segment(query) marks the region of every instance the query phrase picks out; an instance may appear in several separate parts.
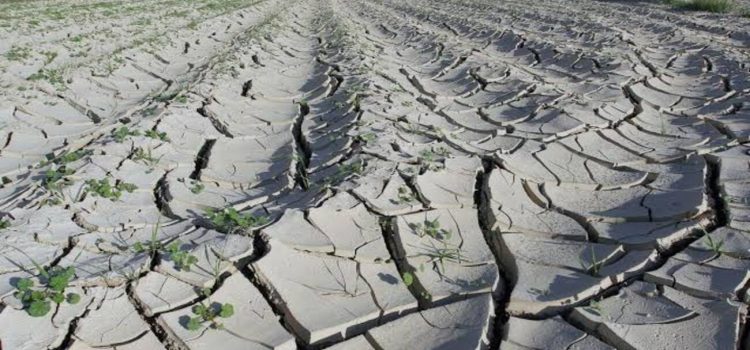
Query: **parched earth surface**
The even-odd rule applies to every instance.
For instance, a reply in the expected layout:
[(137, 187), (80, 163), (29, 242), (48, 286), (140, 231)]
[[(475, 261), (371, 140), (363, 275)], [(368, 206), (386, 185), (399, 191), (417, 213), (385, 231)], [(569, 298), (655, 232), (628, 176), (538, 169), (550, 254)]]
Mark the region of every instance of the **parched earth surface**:
[[(3, 214), (0, 250), (0, 339), (3, 349), (555, 349), (747, 349), (750, 345), (747, 327), (750, 273), (750, 19), (682, 12), (655, 3), (578, 1), (340, 0), (210, 0), (72, 1), (7, 2), (0, 6), (0, 210)], [(18, 292), (25, 277), (44, 284), (40, 269), (51, 270), (72, 267), (76, 272), (65, 291), (80, 295), (78, 303), (63, 302), (42, 316), (33, 317)], [(190, 325), (196, 305), (233, 305), (234, 315)], [(167, 245), (189, 258), (187, 269)]]

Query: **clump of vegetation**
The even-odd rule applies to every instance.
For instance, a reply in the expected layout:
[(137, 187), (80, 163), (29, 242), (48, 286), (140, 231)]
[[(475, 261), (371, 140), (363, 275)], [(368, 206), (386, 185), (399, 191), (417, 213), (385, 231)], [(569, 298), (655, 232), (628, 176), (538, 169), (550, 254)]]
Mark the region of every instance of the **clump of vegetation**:
[(205, 185), (199, 182), (194, 182), (190, 189), (190, 191), (194, 194), (198, 194), (202, 192), (205, 188)]
[(346, 164), (342, 164), (337, 167), (336, 173), (328, 177), (323, 181), (322, 186), (327, 188), (332, 186), (343, 181), (348, 177), (352, 175), (358, 176), (362, 174), (364, 170), (364, 165), (359, 162), (353, 162)]
[(113, 201), (118, 200), (121, 196), (123, 191), (130, 193), (137, 189), (136, 185), (124, 182), (117, 182), (114, 186), (110, 183), (109, 178), (97, 179), (90, 179), (85, 182), (86, 185), (85, 192), (90, 194), (95, 197), (100, 197), (109, 199)]
[(159, 163), (162, 157), (161, 156), (157, 158), (153, 156), (151, 148), (138, 147), (134, 150), (133, 157), (133, 161), (139, 161), (146, 165), (150, 167), (149, 171), (146, 172), (149, 173), (154, 170), (155, 166)]
[(239, 213), (235, 208), (226, 208), (221, 210), (213, 211), (208, 211), (208, 219), (218, 231), (226, 233), (232, 233), (238, 230), (259, 226), (268, 223), (268, 218), (261, 216), (257, 216), (250, 214), (245, 214)]
[(190, 20), (192, 21), (188, 23), (186, 27), (189, 29), (193, 30), (197, 29), (200, 23), (196, 20)]
[(83, 35), (77, 35), (73, 37), (72, 37), (69, 39), (71, 42), (78, 43), (82, 42), (84, 38)]
[(23, 61), (27, 59), (31, 56), (31, 49), (28, 47), (14, 46), (4, 54), (5, 58), (11, 61)]
[(166, 132), (159, 132), (155, 130), (147, 130), (144, 134), (144, 136), (154, 139), (158, 139), (158, 140), (166, 142), (170, 141), (170, 140), (167, 135)]
[(373, 132), (369, 132), (367, 133), (361, 134), (356, 137), (356, 140), (365, 144), (368, 144), (376, 140), (376, 136)]
[(416, 199), (409, 187), (405, 185), (401, 185), (398, 189), (397, 199), (393, 201), (395, 204), (407, 204), (412, 202), (416, 200)]
[(0, 219), (0, 229), (5, 229), (10, 227), (11, 225), (10, 221), (5, 219)]
[(666, 3), (676, 8), (694, 11), (703, 11), (717, 13), (725, 13), (731, 11), (735, 5), (733, 0), (666, 0)]
[(133, 136), (139, 136), (140, 134), (141, 133), (137, 130), (131, 130), (126, 126), (122, 126), (112, 132), (112, 136), (116, 142), (121, 143), (127, 138)]
[(87, 149), (81, 149), (71, 152), (66, 151), (55, 157), (51, 155), (47, 156), (48, 161), (42, 162), (41, 165), (43, 166), (52, 163), (63, 166), (81, 159), (92, 154), (93, 154), (93, 150)]
[(142, 242), (137, 242), (130, 247), (136, 253), (147, 253), (153, 260), (158, 254), (162, 254), (174, 263), (177, 270), (191, 271), (191, 266), (198, 262), (198, 258), (190, 253), (188, 249), (183, 249), (181, 241), (177, 240), (167, 245), (158, 240), (158, 234), (161, 226), (159, 222), (153, 228), (150, 240)]
[(229, 303), (217, 303), (215, 302), (208, 305), (202, 302), (193, 307), (192, 310), (194, 317), (191, 317), (185, 326), (188, 330), (193, 331), (199, 330), (207, 321), (212, 329), (224, 329), (224, 325), (220, 322), (219, 318), (229, 318), (234, 315), (234, 306)]
[(28, 77), (28, 80), (33, 81), (39, 81), (43, 80), (49, 82), (54, 87), (59, 90), (63, 90), (66, 88), (65, 85), (66, 83), (61, 71), (54, 69), (42, 69)]
[(178, 240), (173, 242), (166, 246), (161, 242), (157, 240), (154, 235), (150, 241), (140, 242), (135, 243), (132, 247), (132, 250), (137, 253), (148, 253), (152, 258), (160, 253), (164, 255), (175, 264), (177, 270), (191, 271), (191, 266), (198, 262), (198, 258), (190, 253), (187, 249), (182, 249), (182, 243)]
[(437, 156), (446, 157), (449, 155), (449, 151), (443, 147), (439, 147), (435, 150), (424, 150), (419, 153), (418, 160), (422, 167), (428, 170), (435, 171), (443, 168), (443, 164), (439, 161), (438, 162)]
[(45, 177), (42, 181), (43, 185), (48, 191), (58, 193), (64, 188), (72, 184), (72, 180), (66, 177), (74, 173), (74, 170), (66, 168), (65, 166), (61, 166), (56, 168), (47, 170), (45, 173)]
[(22, 302), (24, 308), (30, 316), (37, 317), (41, 317), (47, 315), (51, 310), (51, 303), (61, 304), (64, 302), (71, 304), (77, 304), (80, 300), (80, 295), (73, 293), (65, 294), (65, 290), (69, 287), (69, 283), (75, 275), (75, 269), (72, 267), (65, 268), (59, 267), (54, 267), (48, 270), (43, 267), (36, 265), (41, 275), (39, 287), (31, 278), (24, 278), (17, 281), (16, 286), (17, 290), (14, 294), (16, 298)]
[(362, 175), (364, 168), (362, 164), (358, 162), (347, 164), (338, 166), (337, 171), (336, 178), (342, 179), (350, 175)]
[(423, 237), (426, 235), (438, 240), (446, 240), (452, 238), (452, 231), (441, 228), (437, 217), (433, 220), (424, 220), (423, 223), (410, 223), (409, 226), (416, 232), (419, 237)]
[[(408, 227), (412, 228), (419, 237), (428, 236), (439, 242), (429, 241), (428, 245), (432, 246), (418, 255), (426, 257), (429, 264), (433, 264), (435, 270), (439, 273), (445, 272), (445, 262), (462, 263), (461, 248), (448, 242), (452, 235), (451, 231), (441, 227), (437, 218), (432, 220), (425, 220), (421, 223), (410, 223)], [(409, 288), (415, 281), (416, 277), (410, 272), (404, 272), (401, 277), (405, 285)], [(427, 300), (431, 300), (432, 296), (428, 291), (422, 291), (421, 296)], [(425, 264), (423, 263), (418, 266), (419, 271), (425, 271)]]
[(42, 51), (44, 52), (40, 52), (45, 56), (45, 64), (49, 64), (58, 56), (57, 52), (51, 51)]

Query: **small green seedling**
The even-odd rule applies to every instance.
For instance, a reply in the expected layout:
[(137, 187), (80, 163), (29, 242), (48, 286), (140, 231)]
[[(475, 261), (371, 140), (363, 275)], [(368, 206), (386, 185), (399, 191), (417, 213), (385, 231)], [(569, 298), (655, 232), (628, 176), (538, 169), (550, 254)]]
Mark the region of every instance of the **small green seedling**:
[(357, 163), (348, 164), (339, 166), (337, 169), (338, 172), (344, 176), (351, 174), (361, 175), (363, 171), (363, 168), (362, 164), (357, 162)]
[(190, 190), (193, 194), (198, 194), (202, 192), (205, 188), (205, 185), (202, 183), (198, 182), (194, 182)]
[(176, 241), (166, 246), (166, 252), (170, 259), (174, 262), (175, 266), (178, 270), (191, 271), (191, 266), (198, 262), (198, 258), (194, 255), (190, 254), (188, 250), (183, 250), (181, 247), (181, 241)]
[(41, 163), (42, 166), (52, 163), (63, 166), (69, 163), (74, 162), (92, 154), (93, 154), (93, 150), (85, 150), (81, 149), (71, 152), (65, 152), (56, 157), (48, 156), (48, 160)]
[(168, 259), (174, 262), (176, 269), (180, 270), (189, 271), (191, 270), (191, 266), (198, 262), (198, 258), (191, 254), (190, 254), (188, 250), (182, 248), (182, 243), (178, 240), (173, 242), (166, 246), (161, 242), (157, 238), (160, 227), (160, 223), (157, 223), (152, 232), (150, 240), (133, 244), (131, 248), (135, 253), (148, 253), (152, 260), (159, 253), (163, 254), (168, 257)]
[(42, 182), (44, 187), (49, 191), (55, 193), (59, 193), (63, 188), (68, 186), (72, 184), (72, 180), (66, 178), (75, 172), (71, 169), (69, 169), (64, 166), (61, 166), (53, 169), (49, 169), (45, 172), (45, 176)]
[(402, 279), (404, 283), (407, 287), (410, 287), (414, 282), (414, 278), (413, 274), (409, 272), (406, 272), (402, 274)]
[(43, 80), (48, 82), (52, 85), (58, 90), (65, 90), (66, 83), (61, 71), (53, 69), (41, 69), (41, 70), (31, 75), (27, 79), (30, 81), (39, 81)]
[(216, 229), (221, 232), (228, 233), (232, 233), (236, 230), (259, 226), (267, 223), (268, 219), (266, 217), (251, 215), (253, 214), (242, 214), (233, 208), (226, 208), (221, 210), (213, 211), (208, 211), (208, 218)]
[(583, 260), (584, 259), (579, 258), (579, 264), (581, 265), (582, 269), (586, 271), (593, 276), (598, 276), (602, 266), (602, 262), (598, 260), (595, 252), (593, 246), (590, 246), (590, 250), (591, 258), (592, 263), (590, 265)]
[(122, 126), (112, 132), (112, 136), (116, 142), (121, 143), (127, 138), (131, 136), (139, 136), (141, 133), (137, 130), (131, 130), (126, 126)]
[(80, 301), (80, 295), (73, 293), (69, 293), (65, 296), (65, 289), (68, 288), (71, 280), (75, 275), (75, 269), (72, 267), (65, 268), (59, 267), (54, 267), (48, 270), (38, 266), (41, 278), (39, 278), (40, 286), (36, 286), (33, 280), (29, 278), (20, 279), (16, 284), (17, 291), (14, 293), (15, 297), (23, 303), (24, 308), (31, 317), (41, 317), (47, 315), (51, 310), (51, 303), (62, 304), (64, 301), (74, 305)]
[(462, 261), (460, 248), (456, 247), (447, 247), (447, 244), (445, 247), (441, 248), (434, 247), (434, 251), (422, 254), (430, 258), (430, 262), (438, 262), (440, 270), (445, 271), (445, 267), (444, 264), (446, 261), (450, 262), (461, 263)]
[(155, 130), (148, 130), (143, 134), (147, 137), (154, 139), (157, 139), (166, 142), (170, 141), (170, 140), (167, 135), (166, 132), (159, 132)]
[(0, 229), (5, 229), (10, 227), (11, 225), (10, 221), (5, 219), (0, 219)]
[(134, 184), (123, 182), (119, 182), (114, 186), (109, 182), (109, 178), (104, 178), (99, 180), (94, 179), (90, 179), (85, 182), (86, 186), (85, 192), (90, 194), (95, 197), (101, 197), (109, 199), (113, 201), (118, 200), (121, 196), (123, 191), (131, 193), (138, 188)]
[(201, 303), (192, 308), (192, 312), (195, 316), (190, 318), (190, 319), (186, 325), (187, 330), (194, 331), (199, 330), (206, 322), (210, 323), (209, 327), (216, 329), (224, 329), (224, 325), (219, 320), (219, 318), (228, 318), (234, 315), (234, 308), (232, 304), (228, 303), (215, 303), (208, 305)]
[(585, 307), (587, 310), (598, 316), (606, 316), (605, 311), (602, 305), (601, 306), (601, 301), (597, 300), (591, 300), (591, 301), (587, 307)]
[(424, 220), (423, 223), (412, 223), (408, 225), (416, 232), (419, 237), (423, 237), (426, 235), (439, 240), (446, 240), (452, 238), (452, 231), (441, 228), (439, 223), (438, 218), (431, 220)]
[(721, 240), (717, 241), (712, 238), (710, 234), (706, 233), (705, 235), (706, 239), (706, 244), (713, 253), (718, 256), (722, 253), (721, 249), (725, 241)]
[(356, 140), (361, 142), (365, 144), (368, 144), (376, 140), (376, 135), (373, 133), (370, 132), (368, 133), (361, 134), (356, 137)]
[(418, 159), (419, 163), (421, 164), (423, 168), (431, 171), (435, 171), (443, 168), (443, 164), (436, 159), (436, 155), (442, 155), (431, 150), (424, 150), (420, 152)]
[(152, 171), (155, 166), (161, 161), (162, 156), (155, 158), (152, 153), (152, 148), (147, 148), (139, 147), (134, 150), (133, 156), (133, 160), (140, 161), (144, 164), (150, 167)]
[(415, 197), (411, 191), (408, 186), (403, 185), (398, 188), (398, 197), (396, 201), (394, 202), (397, 204), (407, 204), (412, 202), (415, 201)]

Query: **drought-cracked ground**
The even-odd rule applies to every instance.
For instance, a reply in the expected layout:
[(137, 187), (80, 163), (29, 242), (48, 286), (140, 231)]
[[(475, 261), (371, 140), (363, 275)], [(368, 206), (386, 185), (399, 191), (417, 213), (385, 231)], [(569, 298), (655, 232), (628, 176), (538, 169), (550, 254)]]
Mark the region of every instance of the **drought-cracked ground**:
[[(70, 0), (10, 2), (0, 5), (0, 177), (0, 236), (0, 339), (3, 349), (485, 349), (748, 349), (750, 342), (746, 321), (750, 294), (750, 108), (750, 19), (676, 11), (655, 3), (558, 0), (531, 1), (395, 0), (161, 0), (123, 1)], [(54, 282), (64, 267), (75, 274)], [(50, 291), (79, 296), (66, 301)]]

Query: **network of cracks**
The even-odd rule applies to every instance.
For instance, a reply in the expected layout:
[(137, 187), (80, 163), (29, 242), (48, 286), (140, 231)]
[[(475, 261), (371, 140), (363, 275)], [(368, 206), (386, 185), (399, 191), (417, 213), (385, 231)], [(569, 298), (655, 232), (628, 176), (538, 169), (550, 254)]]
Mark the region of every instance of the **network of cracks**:
[[(0, 120), (3, 143), (0, 149), (0, 228), (0, 340), (4, 349), (708, 349), (745, 349), (750, 343), (746, 322), (750, 292), (750, 155), (750, 20), (673, 11), (659, 4), (584, 1), (334, 0), (174, 0), (109, 2), (69, 1), (0, 4)], [(52, 309), (38, 316), (23, 296), (27, 280), (39, 291), (49, 271), (75, 271), (64, 291), (78, 300), (49, 303)], [(197, 308), (217, 309), (230, 304), (233, 312), (207, 314), (196, 322)]]

